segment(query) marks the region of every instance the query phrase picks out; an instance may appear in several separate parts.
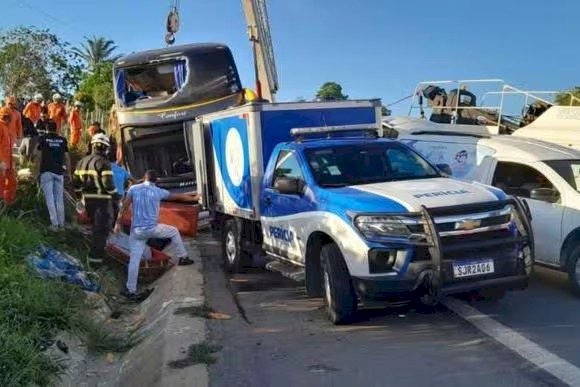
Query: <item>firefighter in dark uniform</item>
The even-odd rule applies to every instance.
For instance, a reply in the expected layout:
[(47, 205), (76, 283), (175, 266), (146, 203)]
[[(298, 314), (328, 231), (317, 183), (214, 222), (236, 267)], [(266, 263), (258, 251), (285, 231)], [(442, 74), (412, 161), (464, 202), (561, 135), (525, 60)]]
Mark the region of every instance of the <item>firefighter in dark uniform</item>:
[(77, 193), (81, 195), (88, 214), (91, 220), (92, 230), (91, 248), (89, 262), (96, 264), (101, 264), (105, 254), (106, 241), (111, 230), (113, 215), (112, 199), (116, 191), (113, 179), (113, 174), (110, 163), (107, 156), (107, 152), (110, 146), (109, 138), (105, 134), (99, 133), (92, 137), (91, 143), (92, 147), (92, 153), (86, 156), (79, 161), (76, 167), (73, 178), (73, 184)]

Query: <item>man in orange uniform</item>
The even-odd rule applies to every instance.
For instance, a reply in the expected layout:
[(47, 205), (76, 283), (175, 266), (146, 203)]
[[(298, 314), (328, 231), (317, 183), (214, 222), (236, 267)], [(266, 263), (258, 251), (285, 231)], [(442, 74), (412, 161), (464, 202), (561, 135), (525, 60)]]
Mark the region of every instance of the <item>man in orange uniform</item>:
[(43, 96), (40, 94), (36, 94), (33, 100), (28, 103), (24, 109), (22, 114), (26, 117), (31, 120), (35, 126), (40, 118), (41, 110), (41, 104), (43, 100)]
[(17, 109), (17, 102), (15, 96), (8, 96), (6, 99), (6, 107), (10, 113), (10, 122), (8, 126), (12, 144), (15, 144), (17, 140), (21, 139), (23, 136), (23, 130), (21, 114)]
[(49, 118), (55, 122), (57, 126), (57, 134), (60, 134), (61, 129), (63, 124), (66, 123), (67, 119), (66, 107), (62, 101), (62, 98), (60, 94), (57, 93), (53, 95), (53, 101), (48, 106)]
[(70, 134), (70, 146), (76, 146), (79, 144), (83, 125), (83, 122), (81, 114), (81, 108), (82, 104), (78, 101), (75, 101), (74, 108), (71, 113), (69, 119), (69, 125), (71, 133)]
[(10, 123), (12, 118), (12, 114), (9, 107), (0, 108), (0, 200), (4, 200), (7, 204), (11, 204), (15, 200), (17, 184), (17, 179), (12, 164), (12, 137), (10, 131)]

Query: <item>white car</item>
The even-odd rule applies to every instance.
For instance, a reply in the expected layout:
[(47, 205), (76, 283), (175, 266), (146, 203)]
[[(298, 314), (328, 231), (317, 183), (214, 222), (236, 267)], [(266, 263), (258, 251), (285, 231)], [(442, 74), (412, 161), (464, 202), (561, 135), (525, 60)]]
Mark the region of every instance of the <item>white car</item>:
[(434, 124), (424, 120), (405, 119), (396, 125), (389, 124), (389, 128), (398, 132), (398, 139), (421, 153), (430, 161), (450, 173), (453, 177), (495, 186), (512, 195), (522, 198), (530, 209), (535, 240), (535, 252), (536, 262), (567, 272), (576, 293), (580, 296), (580, 151), (535, 139), (505, 135), (490, 135), (484, 130), (474, 126)]

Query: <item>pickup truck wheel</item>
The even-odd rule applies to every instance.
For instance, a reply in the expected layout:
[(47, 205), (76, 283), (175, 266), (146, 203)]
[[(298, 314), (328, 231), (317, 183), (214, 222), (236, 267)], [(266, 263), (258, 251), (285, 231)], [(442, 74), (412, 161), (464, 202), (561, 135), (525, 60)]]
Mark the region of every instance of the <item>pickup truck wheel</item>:
[(567, 268), (568, 276), (570, 280), (572, 287), (573, 291), (576, 295), (580, 297), (580, 245), (579, 247), (574, 248), (572, 252), (568, 257), (567, 264)]
[(239, 273), (247, 262), (247, 253), (243, 252), (241, 248), (241, 238), (238, 226), (234, 219), (226, 221), (222, 238), (222, 249), (227, 271), (234, 273)]
[(341, 324), (349, 322), (353, 317), (357, 310), (357, 298), (353, 288), (351, 278), (341, 252), (336, 244), (332, 243), (322, 247), (321, 258), (323, 273), (322, 277), (324, 293), (324, 300), (330, 320), (335, 324)]

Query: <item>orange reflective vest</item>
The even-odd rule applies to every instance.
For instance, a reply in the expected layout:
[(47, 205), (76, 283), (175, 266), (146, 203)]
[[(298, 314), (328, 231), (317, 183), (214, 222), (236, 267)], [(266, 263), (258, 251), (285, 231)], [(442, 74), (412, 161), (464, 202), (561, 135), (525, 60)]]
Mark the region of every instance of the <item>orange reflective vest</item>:
[(61, 133), (60, 132), (62, 125), (66, 122), (67, 118), (66, 108), (63, 103), (55, 102), (51, 102), (48, 107), (49, 118), (55, 122), (57, 126), (57, 132)]
[(32, 124), (36, 124), (40, 118), (41, 112), (41, 104), (37, 102), (33, 101), (30, 101), (26, 106), (23, 111), (23, 115), (28, 118), (34, 123)]
[(4, 122), (0, 121), (0, 162), (4, 162), (9, 169), (11, 167), (12, 155), (12, 145), (9, 127)]

